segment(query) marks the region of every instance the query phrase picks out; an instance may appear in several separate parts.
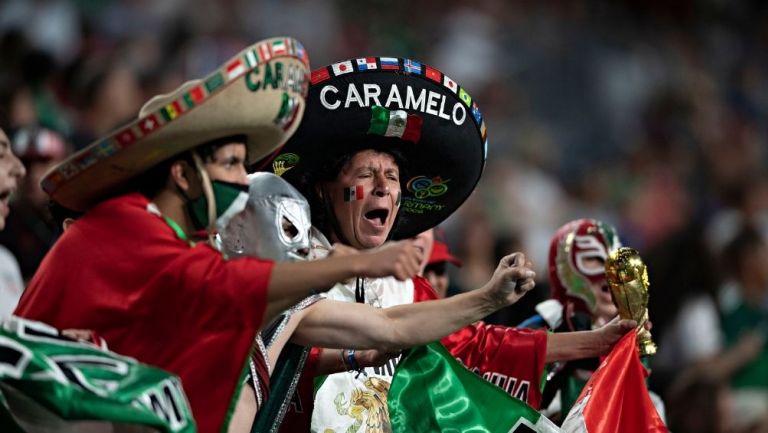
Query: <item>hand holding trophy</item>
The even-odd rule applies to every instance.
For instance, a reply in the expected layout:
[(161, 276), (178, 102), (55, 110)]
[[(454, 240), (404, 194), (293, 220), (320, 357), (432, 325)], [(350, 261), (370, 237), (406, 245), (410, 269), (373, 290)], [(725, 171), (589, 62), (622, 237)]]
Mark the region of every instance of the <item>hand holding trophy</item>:
[(649, 281), (646, 267), (637, 251), (628, 247), (622, 247), (611, 253), (605, 264), (607, 282), (611, 291), (613, 299), (619, 311), (619, 316), (623, 319), (631, 319), (639, 322), (637, 327), (639, 351), (642, 356), (652, 355), (656, 353), (657, 348), (651, 337), (650, 331), (644, 327), (648, 319)]

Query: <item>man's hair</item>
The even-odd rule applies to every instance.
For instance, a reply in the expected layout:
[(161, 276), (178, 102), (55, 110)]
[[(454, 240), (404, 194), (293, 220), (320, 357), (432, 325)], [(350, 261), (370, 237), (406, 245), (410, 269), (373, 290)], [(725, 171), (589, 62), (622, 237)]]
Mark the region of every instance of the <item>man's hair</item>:
[(156, 165), (140, 176), (140, 181), (136, 190), (149, 199), (157, 195), (165, 186), (168, 179), (170, 169), (173, 164), (179, 161), (186, 161), (189, 165), (194, 167), (193, 151), (197, 152), (203, 162), (211, 162), (216, 151), (223, 146), (235, 142), (239, 142), (246, 143), (247, 139), (245, 135), (233, 135), (212, 140), (204, 143), (198, 146), (191, 151), (187, 151), (168, 159)]

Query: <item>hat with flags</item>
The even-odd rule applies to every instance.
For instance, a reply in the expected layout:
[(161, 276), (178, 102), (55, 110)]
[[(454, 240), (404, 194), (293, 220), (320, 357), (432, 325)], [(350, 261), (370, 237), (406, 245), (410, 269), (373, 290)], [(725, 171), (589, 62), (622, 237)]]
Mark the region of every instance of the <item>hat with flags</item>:
[(273, 159), (273, 171), (303, 190), (307, 189), (306, 180), (332, 160), (346, 154), (365, 149), (394, 150), (405, 158), (406, 167), (400, 168), (408, 174), (401, 179), (402, 193), (399, 220), (391, 235), (393, 239), (409, 238), (440, 223), (461, 205), (474, 189), (483, 171), (487, 150), (486, 129), (481, 112), (469, 92), (439, 70), (410, 59), (387, 57), (364, 57), (339, 62), (313, 71), (307, 99), (307, 109), (299, 129)]
[(167, 159), (212, 140), (235, 135), (245, 135), (247, 142), (248, 162), (252, 163), (266, 156), (291, 136), (297, 127), (303, 114), (309, 75), (309, 59), (303, 46), (295, 39), (282, 37), (268, 39), (249, 46), (204, 78), (187, 82), (169, 94), (155, 96), (142, 107), (137, 118), (70, 157), (47, 173), (41, 183), (44, 190), (58, 203), (74, 210), (85, 211), (136, 176)]

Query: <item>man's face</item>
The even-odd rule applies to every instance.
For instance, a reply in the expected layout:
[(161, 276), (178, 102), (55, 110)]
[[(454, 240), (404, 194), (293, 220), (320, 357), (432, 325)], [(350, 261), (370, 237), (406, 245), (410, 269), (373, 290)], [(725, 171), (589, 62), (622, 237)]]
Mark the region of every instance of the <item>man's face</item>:
[(447, 271), (447, 262), (439, 262), (427, 266), (424, 272), (424, 276), (429, 282), (437, 294), (439, 298), (444, 298), (446, 296), (449, 285), (449, 279)]
[(246, 153), (246, 145), (238, 141), (218, 147), (209, 160), (204, 161), (204, 166), (211, 179), (244, 185), (248, 185), (247, 172), (245, 167)]
[(5, 225), (5, 220), (10, 212), (9, 203), (11, 195), (16, 189), (21, 178), (25, 176), (26, 172), (24, 166), (17, 157), (13, 154), (9, 140), (4, 131), (0, 130), (0, 230), (4, 229)]
[(330, 201), (337, 219), (343, 237), (354, 247), (360, 249), (374, 248), (381, 245), (386, 241), (395, 221), (399, 205), (400, 195), (399, 169), (392, 155), (371, 150), (364, 150), (356, 154), (343, 168), (334, 181), (323, 183), (320, 187), (324, 199)]

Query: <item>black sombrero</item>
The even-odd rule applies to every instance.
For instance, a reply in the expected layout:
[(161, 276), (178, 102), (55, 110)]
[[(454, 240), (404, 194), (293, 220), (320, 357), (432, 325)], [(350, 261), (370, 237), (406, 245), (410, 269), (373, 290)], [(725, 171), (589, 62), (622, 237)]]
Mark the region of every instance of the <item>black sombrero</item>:
[(458, 208), (473, 191), (482, 173), (487, 151), (486, 128), (479, 109), (465, 89), (436, 69), (409, 59), (382, 57), (365, 57), (340, 62), (312, 71), (305, 113), (299, 128), (272, 161), (273, 171), (301, 189), (306, 173), (316, 173), (333, 158), (358, 150), (369, 148), (398, 150), (407, 160), (407, 178), (401, 179), (403, 193), (399, 222), (393, 230), (392, 239), (409, 238), (440, 223)]

